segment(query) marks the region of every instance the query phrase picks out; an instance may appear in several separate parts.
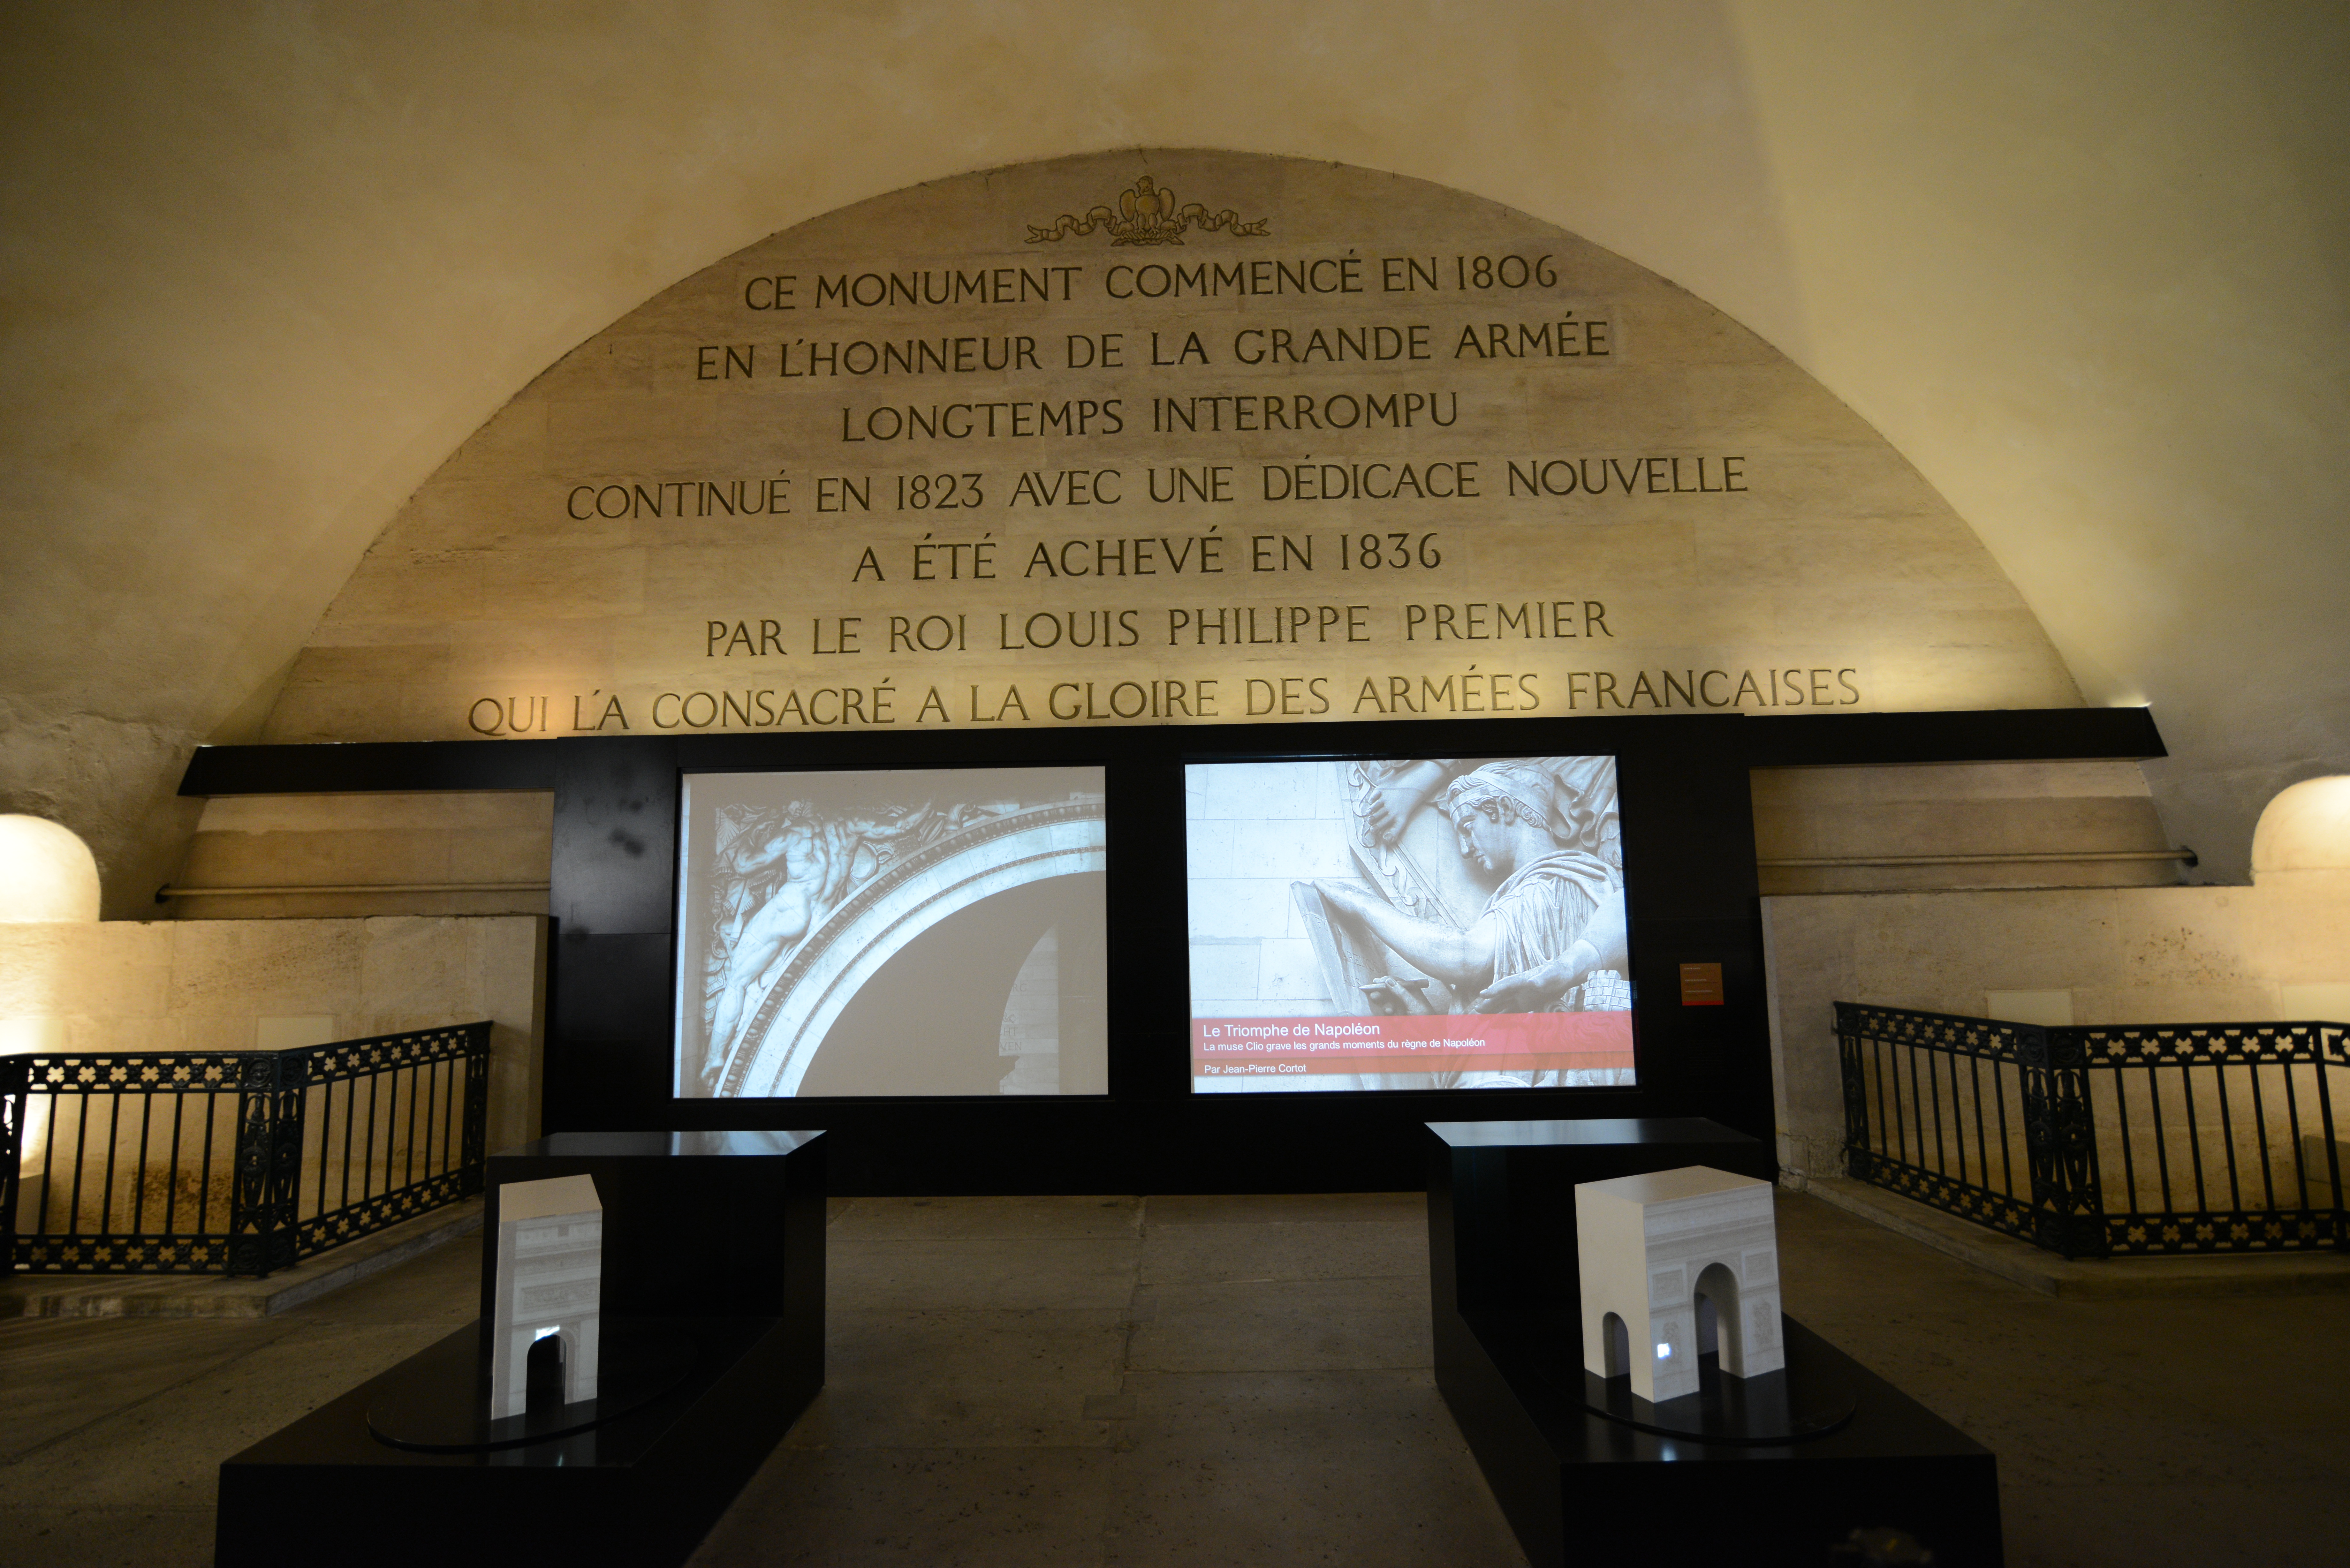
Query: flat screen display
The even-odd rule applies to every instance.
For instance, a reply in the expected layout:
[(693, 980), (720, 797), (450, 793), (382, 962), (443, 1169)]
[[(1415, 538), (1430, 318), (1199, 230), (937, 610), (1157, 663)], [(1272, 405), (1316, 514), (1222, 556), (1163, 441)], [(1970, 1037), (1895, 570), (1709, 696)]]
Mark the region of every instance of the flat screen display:
[(682, 788), (674, 1093), (682, 1097), (868, 1096), (1092, 1095), (1107, 1092), (1104, 774), (1097, 766), (699, 774), (685, 775)]
[(1185, 768), (1192, 1087), (1208, 1093), (1628, 1085), (1636, 1081), (1616, 759), (1612, 756), (1204, 763)]

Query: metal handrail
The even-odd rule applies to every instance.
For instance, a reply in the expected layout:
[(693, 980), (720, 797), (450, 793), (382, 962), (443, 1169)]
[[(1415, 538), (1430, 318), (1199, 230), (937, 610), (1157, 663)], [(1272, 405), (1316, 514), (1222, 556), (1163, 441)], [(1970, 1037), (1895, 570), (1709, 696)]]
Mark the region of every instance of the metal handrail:
[(2350, 1028), (2324, 1022), (2049, 1027), (1836, 1002), (1835, 1005), (1846, 1108), (1847, 1171), (1859, 1179), (2071, 1257), (2303, 1250), (2350, 1246), (2343, 1198), (2344, 1150), (2336, 1141), (2332, 1105), (2338, 1074), (2350, 1071)]
[(265, 1275), (319, 1251), (481, 1191), (484, 1159), (491, 1023), (484, 1022), (275, 1051), (40, 1053), (0, 1059), (0, 1272), (174, 1272)]

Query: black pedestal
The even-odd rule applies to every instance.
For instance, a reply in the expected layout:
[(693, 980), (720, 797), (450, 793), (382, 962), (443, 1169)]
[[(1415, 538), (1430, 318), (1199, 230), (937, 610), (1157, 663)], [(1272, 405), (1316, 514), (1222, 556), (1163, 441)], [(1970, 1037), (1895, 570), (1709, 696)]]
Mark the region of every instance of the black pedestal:
[(1668, 1435), (1592, 1409), (1595, 1380), (1583, 1376), (1573, 1188), (1577, 1183), (1700, 1164), (1769, 1180), (1776, 1174), (1770, 1150), (1756, 1140), (1698, 1118), (1433, 1125), (1430, 1210), (1434, 1342), (1439, 1386), (1528, 1555), (1538, 1567), (1571, 1563), (1861, 1563), (1855, 1532), (1898, 1529), (1933, 1552), (1937, 1568), (2002, 1562), (1993, 1455), (1793, 1320), (1784, 1320), (1790, 1376), (1811, 1379), (1796, 1403), (1850, 1404), (1850, 1417), (1797, 1442), (1731, 1442)]
[(487, 1393), (483, 1328), (471, 1324), (222, 1464), (215, 1560), (224, 1567), (323, 1563), (412, 1567), (421, 1563), (675, 1564), (684, 1560), (823, 1385), (824, 1185), (819, 1133), (560, 1134), (489, 1161), (484, 1293), (494, 1258), (498, 1184), (586, 1172), (594, 1176), (605, 1211), (602, 1306), (608, 1344), (647, 1346), (648, 1380), (661, 1386), (618, 1412), (544, 1439), (462, 1452), (395, 1446), (370, 1430), (370, 1417), (399, 1434), (421, 1412), (466, 1408)]

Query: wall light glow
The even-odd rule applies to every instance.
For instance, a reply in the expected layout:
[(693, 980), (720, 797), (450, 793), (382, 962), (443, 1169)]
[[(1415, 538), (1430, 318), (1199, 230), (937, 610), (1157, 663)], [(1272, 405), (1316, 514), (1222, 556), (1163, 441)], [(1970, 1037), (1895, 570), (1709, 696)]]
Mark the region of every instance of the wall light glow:
[(2295, 783), (2274, 796), (2261, 815), (2253, 837), (2251, 863), (2255, 879), (2278, 873), (2350, 871), (2350, 775), (2330, 775)]
[(92, 852), (71, 829), (37, 816), (0, 814), (0, 923), (94, 922), (99, 918), (99, 881)]
[[(99, 882), (93, 855), (75, 832), (60, 825), (27, 815), (0, 814), (0, 927), (94, 923), (99, 915)], [(61, 951), (37, 933), (25, 931), (25, 946), (0, 956), (0, 1055), (62, 1051), (68, 1043)], [(33, 1116), (20, 1131), (19, 1168), (37, 1168), (45, 1158), (49, 1118)]]

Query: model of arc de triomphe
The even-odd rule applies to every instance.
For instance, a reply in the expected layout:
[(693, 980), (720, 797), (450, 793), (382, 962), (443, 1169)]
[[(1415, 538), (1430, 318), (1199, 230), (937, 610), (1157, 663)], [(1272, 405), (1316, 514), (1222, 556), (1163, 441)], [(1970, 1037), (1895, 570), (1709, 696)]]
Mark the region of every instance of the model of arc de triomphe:
[(597, 1397), (600, 1317), (602, 1206), (591, 1177), (585, 1174), (500, 1185), (498, 1191), (498, 1224), (492, 1335), (490, 1416), (494, 1418), (524, 1415), (527, 1409), (529, 1361), (538, 1342), (553, 1338), (560, 1345), (563, 1404)]
[(1657, 1403), (1700, 1390), (1700, 1298), (1711, 1307), (1722, 1373), (1743, 1378), (1784, 1367), (1772, 1185), (1700, 1166), (1576, 1185), (1575, 1195), (1586, 1369), (1607, 1378), (1628, 1374), (1632, 1394)]

